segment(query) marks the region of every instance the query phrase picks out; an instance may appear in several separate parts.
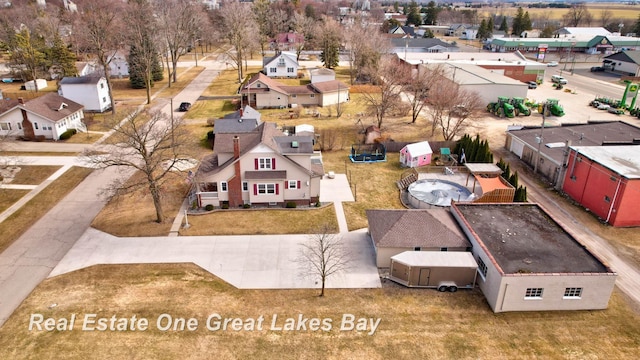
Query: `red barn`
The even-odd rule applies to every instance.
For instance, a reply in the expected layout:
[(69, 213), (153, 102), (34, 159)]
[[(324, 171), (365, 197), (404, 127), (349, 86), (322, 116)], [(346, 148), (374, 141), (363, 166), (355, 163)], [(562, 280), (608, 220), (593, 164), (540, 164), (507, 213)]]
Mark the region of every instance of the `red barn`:
[(575, 146), (569, 148), (569, 154), (563, 186), (563, 191), (590, 211), (611, 225), (618, 227), (628, 227), (640, 225), (640, 212), (636, 209), (640, 201), (640, 146), (630, 145), (628, 146)]

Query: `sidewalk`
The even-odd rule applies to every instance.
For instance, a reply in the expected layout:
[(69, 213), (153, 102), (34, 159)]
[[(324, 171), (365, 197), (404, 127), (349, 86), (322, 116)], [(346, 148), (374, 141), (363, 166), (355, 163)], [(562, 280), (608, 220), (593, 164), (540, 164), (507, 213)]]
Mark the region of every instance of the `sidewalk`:
[[(114, 179), (128, 176), (122, 173), (122, 169), (109, 168), (95, 171), (61, 201), (0, 255), (0, 327), (40, 282), (48, 276), (51, 271), (87, 230), (94, 218), (105, 205), (105, 200), (98, 194), (100, 189), (108, 187)], [(174, 98), (195, 100), (208, 85), (216, 70), (207, 69)], [(38, 151), (42, 151), (43, 146), (50, 147), (56, 151), (71, 152), (78, 153), (93, 144), (50, 144), (56, 147), (41, 143), (22, 142), (10, 149), (14, 151), (34, 151), (32, 146), (38, 146)], [(162, 107), (163, 111), (174, 110), (167, 104)], [(67, 157), (72, 161), (76, 161), (77, 157)], [(207, 81), (207, 76), (212, 76)], [(36, 157), (45, 159), (48, 157)]]

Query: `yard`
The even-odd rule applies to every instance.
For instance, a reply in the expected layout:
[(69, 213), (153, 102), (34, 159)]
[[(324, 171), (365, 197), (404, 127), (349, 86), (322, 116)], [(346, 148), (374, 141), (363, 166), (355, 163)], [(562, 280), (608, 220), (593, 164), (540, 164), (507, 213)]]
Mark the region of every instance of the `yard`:
[[(635, 359), (640, 345), (640, 316), (629, 308), (623, 295), (615, 290), (607, 310), (600, 311), (492, 313), (479, 291), (460, 291), (456, 293), (442, 293), (432, 290), (405, 288), (387, 281), (381, 289), (345, 290), (329, 289), (325, 297), (317, 297), (317, 290), (238, 290), (192, 264), (159, 264), (155, 265), (120, 265), (96, 266), (46, 280), (37, 287), (0, 330), (0, 357), (8, 359), (83, 359), (107, 356), (113, 358), (198, 359), (213, 353), (217, 359), (507, 359), (533, 358), (554, 359)], [(148, 319), (148, 330), (107, 331), (82, 331), (84, 314), (95, 314), (100, 317)], [(207, 317), (216, 313), (224, 318), (255, 319), (264, 316), (263, 328), (232, 330), (230, 323), (227, 330), (208, 330)], [(72, 331), (28, 329), (31, 314), (42, 314), (43, 318), (68, 319), (75, 314), (76, 320)], [(156, 320), (165, 314), (164, 318), (194, 318), (193, 329), (159, 331)], [(297, 323), (299, 318), (316, 318), (329, 323), (331, 329), (312, 331), (309, 319), (299, 329), (284, 330), (285, 317)], [(366, 319), (366, 331), (340, 329), (344, 314)], [(374, 333), (369, 319), (380, 322)]]

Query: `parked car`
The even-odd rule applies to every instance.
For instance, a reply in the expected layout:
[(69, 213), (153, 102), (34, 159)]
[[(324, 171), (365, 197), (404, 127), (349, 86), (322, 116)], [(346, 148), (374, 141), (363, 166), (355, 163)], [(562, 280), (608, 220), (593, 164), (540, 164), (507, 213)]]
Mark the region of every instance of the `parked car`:
[(589, 104), (590, 106), (595, 107), (597, 108), (601, 103), (597, 100), (592, 100)]
[(526, 82), (528, 86), (529, 89), (536, 89), (537, 87), (537, 83), (534, 81), (530, 81)]
[(624, 114), (624, 110), (617, 108), (611, 107), (606, 110), (610, 113), (612, 113), (618, 115)]
[(604, 67), (598, 66), (593, 66), (595, 67), (591, 67), (590, 70), (592, 72), (603, 72), (605, 70)]
[(179, 106), (178, 111), (183, 112), (184, 112), (188, 111), (191, 107), (191, 103), (187, 102), (182, 102)]
[(550, 67), (554, 67), (558, 66), (558, 62), (556, 61), (552, 61), (546, 64), (548, 65), (546, 66)]
[(552, 75), (551, 80), (553, 81), (551, 82), (557, 83), (563, 85), (569, 84), (568, 83), (568, 81), (563, 77), (559, 75)]
[(602, 110), (608, 110), (611, 106), (607, 104), (599, 104), (597, 107), (597, 109)]

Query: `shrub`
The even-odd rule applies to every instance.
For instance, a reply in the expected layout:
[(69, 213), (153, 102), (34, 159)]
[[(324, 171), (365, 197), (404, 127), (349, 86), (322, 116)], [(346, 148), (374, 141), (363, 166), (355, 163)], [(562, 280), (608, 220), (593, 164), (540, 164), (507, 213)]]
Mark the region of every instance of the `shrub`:
[(229, 209), (229, 203), (225, 201), (225, 202), (222, 203), (221, 206), (222, 209)]
[(66, 140), (70, 138), (78, 132), (74, 129), (69, 129), (60, 135), (60, 140)]
[(286, 203), (286, 208), (296, 208), (297, 206), (296, 202), (290, 201)]
[(205, 207), (205, 210), (208, 211), (212, 211), (214, 208), (215, 207), (211, 204), (207, 204)]
[(251, 205), (249, 204), (243, 204), (243, 208), (247, 209), (251, 207)]

